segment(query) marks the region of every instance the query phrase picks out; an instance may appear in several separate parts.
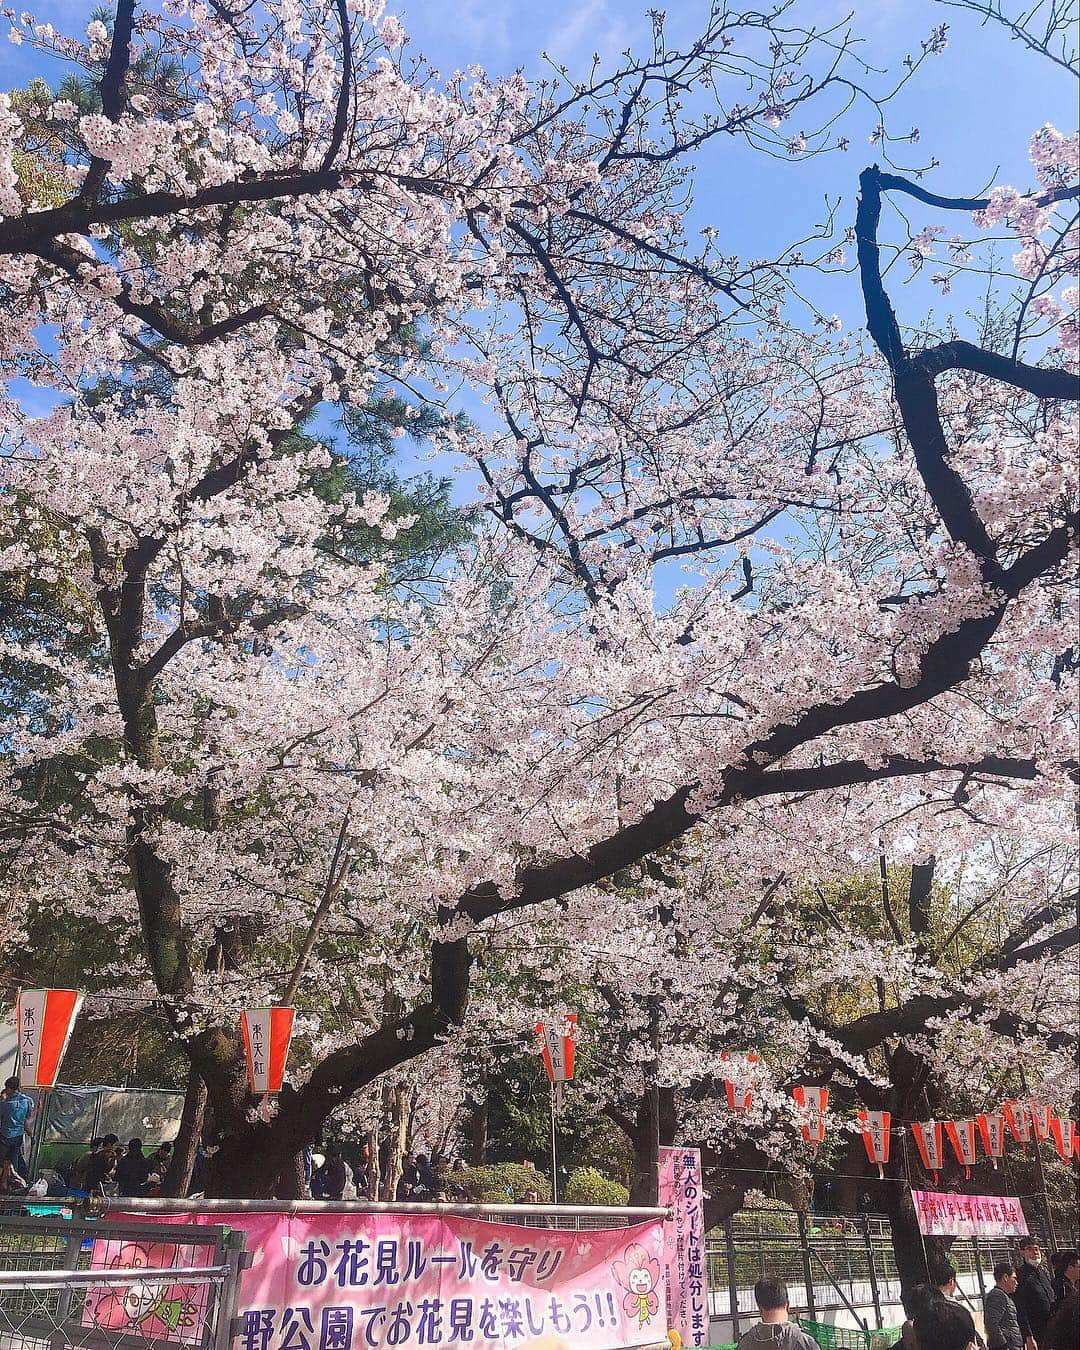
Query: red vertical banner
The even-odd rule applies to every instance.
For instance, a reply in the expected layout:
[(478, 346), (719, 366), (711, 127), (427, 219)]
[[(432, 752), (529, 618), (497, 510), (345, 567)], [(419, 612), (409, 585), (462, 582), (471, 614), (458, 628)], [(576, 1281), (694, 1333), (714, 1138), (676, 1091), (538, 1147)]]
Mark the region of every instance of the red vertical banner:
[(1047, 1105), (1042, 1105), (1034, 1100), (1029, 1100), (1028, 1105), (1031, 1116), (1032, 1127), (1037, 1142), (1045, 1142), (1050, 1136), (1050, 1129), (1051, 1107)]
[(1049, 1123), (1049, 1132), (1058, 1153), (1064, 1162), (1068, 1162), (1073, 1156), (1076, 1137), (1076, 1122), (1051, 1116)]
[(729, 1110), (737, 1112), (749, 1111), (752, 1102), (754, 1081), (760, 1060), (756, 1054), (734, 1055), (724, 1050), (721, 1055), (721, 1061), (730, 1066), (732, 1076), (723, 1080)]
[(51, 1089), (55, 1084), (82, 1002), (82, 995), (72, 989), (30, 989), (18, 991), (16, 1008), (16, 1023), (19, 1040), (18, 1075), (22, 1088)]
[(945, 1122), (945, 1129), (957, 1159), (965, 1168), (965, 1178), (971, 1180), (971, 1169), (975, 1162), (975, 1121), (970, 1119), (957, 1121), (951, 1120)]
[(1027, 1108), (1024, 1103), (1014, 1100), (1007, 1100), (1002, 1103), (1002, 1109), (1008, 1129), (1015, 1141), (1025, 1150), (1031, 1136), (1030, 1122)]
[(253, 1094), (264, 1096), (281, 1091), (295, 1016), (295, 1009), (290, 1007), (244, 1009), (240, 1014), (250, 1086)]
[(996, 1113), (986, 1113), (977, 1115), (977, 1122), (985, 1153), (991, 1158), (993, 1167), (997, 1170), (998, 1164), (998, 1159), (1004, 1155), (1005, 1119), (1003, 1115)]
[(943, 1162), (943, 1127), (941, 1122), (932, 1120), (924, 1123), (913, 1123), (911, 1128), (924, 1168), (933, 1175), (934, 1184), (938, 1183), (940, 1170)]
[(703, 1347), (709, 1345), (709, 1303), (700, 1153), (697, 1149), (660, 1147), (659, 1152), (659, 1205), (669, 1210), (671, 1216), (664, 1224), (664, 1259), (669, 1329), (678, 1332), (683, 1347)]
[(826, 1116), (829, 1098), (829, 1090), (823, 1087), (799, 1085), (792, 1088), (792, 1095), (799, 1109), (802, 1136), (815, 1152), (824, 1140), (826, 1127)]
[(864, 1144), (869, 1161), (877, 1165), (880, 1178), (884, 1179), (884, 1165), (889, 1161), (891, 1138), (891, 1114), (886, 1111), (864, 1111), (858, 1112), (858, 1120), (861, 1128)]

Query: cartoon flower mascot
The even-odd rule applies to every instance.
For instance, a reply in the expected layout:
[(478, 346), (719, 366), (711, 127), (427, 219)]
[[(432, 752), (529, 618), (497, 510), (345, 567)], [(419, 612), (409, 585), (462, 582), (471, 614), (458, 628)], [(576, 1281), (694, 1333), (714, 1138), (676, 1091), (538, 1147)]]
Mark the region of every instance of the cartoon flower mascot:
[[(101, 1292), (95, 1306), (88, 1300), (88, 1309), (95, 1325), (112, 1330), (130, 1330), (146, 1336), (161, 1339), (188, 1339), (197, 1325), (197, 1306), (186, 1297), (191, 1287), (156, 1283), (134, 1282)], [(129, 1270), (151, 1267), (154, 1263), (152, 1258), (157, 1248), (146, 1248), (138, 1244), (125, 1244), (108, 1264), (110, 1269)], [(175, 1255), (175, 1248), (167, 1248), (168, 1258), (162, 1258), (158, 1265), (168, 1266)]]
[(656, 1292), (660, 1281), (660, 1263), (639, 1244), (633, 1243), (626, 1248), (623, 1259), (615, 1261), (612, 1268), (617, 1283), (627, 1291), (622, 1300), (623, 1311), (631, 1319), (637, 1319), (638, 1327), (644, 1327), (659, 1311), (659, 1300)]

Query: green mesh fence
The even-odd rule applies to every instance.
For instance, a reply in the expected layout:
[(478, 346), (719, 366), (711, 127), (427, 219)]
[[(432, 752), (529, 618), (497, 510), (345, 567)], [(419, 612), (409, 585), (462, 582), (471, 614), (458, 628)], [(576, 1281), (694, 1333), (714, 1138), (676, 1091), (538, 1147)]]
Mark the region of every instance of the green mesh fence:
[(866, 1330), (820, 1324), (801, 1319), (799, 1324), (817, 1343), (822, 1350), (890, 1350), (901, 1337), (901, 1326)]
[[(814, 1323), (801, 1318), (798, 1325), (811, 1336), (822, 1350), (891, 1350), (900, 1339), (901, 1327), (871, 1329), (867, 1331)], [(737, 1350), (736, 1342), (707, 1347), (707, 1350)]]

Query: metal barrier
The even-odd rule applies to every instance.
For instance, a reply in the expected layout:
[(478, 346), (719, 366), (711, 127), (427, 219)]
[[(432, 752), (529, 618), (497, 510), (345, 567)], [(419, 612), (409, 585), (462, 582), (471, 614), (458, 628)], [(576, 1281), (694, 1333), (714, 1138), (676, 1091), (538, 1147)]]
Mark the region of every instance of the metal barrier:
[(642, 1221), (666, 1217), (669, 1211), (661, 1207), (576, 1206), (559, 1204), (511, 1205), (498, 1203), (334, 1201), (280, 1201), (208, 1199), (186, 1200), (105, 1198), (92, 1200), (94, 1211), (139, 1215), (199, 1213), (204, 1214), (274, 1213), (325, 1214), (341, 1213), (353, 1215), (369, 1213), (446, 1215), (528, 1227), (582, 1231), (623, 1227)]
[(229, 1350), (241, 1270), (247, 1265), (243, 1234), (216, 1227), (97, 1221), (87, 1219), (2, 1215), (0, 1219), (0, 1350), (61, 1350), (65, 1347), (85, 1347), (89, 1350), (121, 1350), (137, 1344), (143, 1350), (180, 1345), (204, 1350)]
[[(705, 1245), (709, 1272), (711, 1318), (730, 1322), (736, 1336), (757, 1318), (753, 1289), (754, 1282), (765, 1273), (785, 1280), (793, 1303), (813, 1321), (820, 1312), (849, 1314), (858, 1325), (880, 1326), (889, 1321), (885, 1311), (900, 1305), (900, 1282), (887, 1219), (875, 1216), (845, 1217), (762, 1210), (740, 1212), (711, 1234)], [(997, 1262), (1017, 1259), (1015, 1240), (1001, 1239), (956, 1239), (950, 1247), (949, 1259), (957, 1270), (961, 1297), (978, 1307), (992, 1282), (992, 1269)]]

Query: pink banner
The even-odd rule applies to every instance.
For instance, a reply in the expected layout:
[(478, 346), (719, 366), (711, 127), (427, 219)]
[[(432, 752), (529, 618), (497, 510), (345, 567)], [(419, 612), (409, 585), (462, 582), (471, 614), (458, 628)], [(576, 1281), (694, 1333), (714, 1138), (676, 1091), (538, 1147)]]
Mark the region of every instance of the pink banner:
[(663, 1148), (659, 1148), (659, 1204), (671, 1210), (673, 1216), (664, 1226), (664, 1257), (670, 1326), (679, 1333), (684, 1347), (703, 1347), (709, 1343), (709, 1319), (700, 1153), (697, 1149)]
[(451, 1347), (462, 1350), (608, 1350), (657, 1345), (665, 1339), (667, 1320), (661, 1265), (664, 1228), (660, 1220), (620, 1229), (572, 1231), (489, 1223), (450, 1216), (373, 1213), (302, 1214), (216, 1213), (162, 1217), (162, 1222), (220, 1224), (245, 1231), (254, 1262), (242, 1278), (236, 1350), (365, 1350), (369, 1347)]
[(1020, 1201), (1017, 1197), (968, 1195), (913, 1190), (912, 1195), (921, 1232), (930, 1236), (986, 1236), (990, 1237), (1022, 1236), (1029, 1232)]
[(105, 1270), (176, 1269), (176, 1277), (168, 1282), (137, 1281), (89, 1290), (83, 1307), (82, 1326), (186, 1346), (203, 1344), (210, 1286), (183, 1281), (183, 1266), (208, 1266), (214, 1263), (214, 1247), (194, 1248), (166, 1242), (95, 1239), (89, 1268)]

